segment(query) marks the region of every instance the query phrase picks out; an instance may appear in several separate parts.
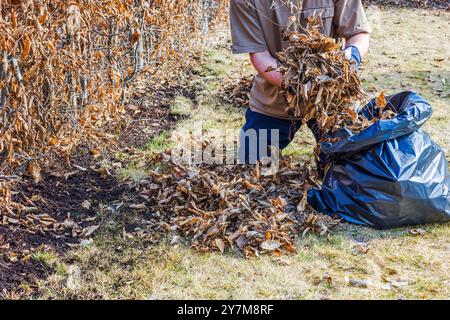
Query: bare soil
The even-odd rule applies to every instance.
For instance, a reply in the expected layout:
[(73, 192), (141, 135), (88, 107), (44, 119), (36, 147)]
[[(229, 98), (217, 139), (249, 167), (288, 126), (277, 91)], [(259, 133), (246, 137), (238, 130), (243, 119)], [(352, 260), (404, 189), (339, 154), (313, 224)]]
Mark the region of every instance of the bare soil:
[[(92, 219), (97, 215), (95, 209), (101, 203), (108, 203), (120, 197), (125, 192), (125, 187), (119, 183), (111, 176), (104, 177), (94, 170), (89, 169), (86, 171), (77, 173), (66, 178), (47, 174), (43, 176), (43, 181), (37, 184), (30, 181), (21, 181), (17, 186), (13, 200), (18, 203), (26, 203), (24, 199), (39, 196), (38, 214), (47, 214), (61, 224), (68, 216), (83, 229), (98, 222)], [(64, 233), (56, 232), (38, 232), (34, 233), (22, 227), (14, 226), (0, 226), (0, 247), (2, 248), (0, 256), (0, 266), (3, 270), (0, 274), (0, 292), (16, 291), (22, 284), (26, 283), (29, 289), (33, 289), (35, 280), (45, 278), (52, 269), (33, 259), (35, 253), (41, 251), (50, 251), (60, 254), (70, 249), (70, 245), (79, 243), (80, 239), (69, 232)], [(81, 205), (87, 198), (91, 203), (91, 209), (86, 209)], [(91, 218), (86, 223), (86, 218)]]
[(119, 143), (119, 147), (126, 148), (142, 148), (152, 137), (156, 136), (162, 132), (169, 130), (177, 121), (182, 120), (181, 116), (172, 114), (171, 109), (171, 105), (175, 98), (181, 95), (195, 102), (195, 93), (187, 87), (180, 84), (176, 84), (165, 87), (163, 86), (156, 89), (144, 84), (132, 96), (127, 107), (130, 112), (131, 117), (120, 134)]

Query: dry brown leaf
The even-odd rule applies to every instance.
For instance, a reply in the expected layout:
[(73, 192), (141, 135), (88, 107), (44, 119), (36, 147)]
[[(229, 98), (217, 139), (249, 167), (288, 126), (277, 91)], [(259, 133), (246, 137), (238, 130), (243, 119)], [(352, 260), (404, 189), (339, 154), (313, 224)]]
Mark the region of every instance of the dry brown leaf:
[(39, 183), (42, 179), (41, 174), (41, 169), (39, 165), (35, 162), (33, 161), (31, 161), (28, 166), (28, 174), (31, 176), (35, 183)]
[(409, 232), (411, 235), (418, 236), (424, 236), (426, 234), (426, 230), (420, 228), (416, 228), (414, 229), (410, 229)]
[(269, 240), (265, 240), (261, 245), (261, 249), (268, 251), (274, 251), (282, 247), (282, 243), (278, 242), (279, 241)]
[(30, 52), (31, 48), (31, 42), (30, 38), (28, 34), (27, 33), (24, 40), (24, 44), (22, 54), (21, 56), (22, 60), (25, 60), (28, 56)]
[(88, 200), (84, 200), (81, 205), (82, 207), (83, 208), (87, 210), (91, 210), (90, 209), (92, 205), (90, 201)]
[(384, 109), (386, 107), (387, 103), (387, 102), (384, 91), (383, 93), (382, 91), (378, 97), (377, 96), (376, 102), (376, 106), (379, 108)]
[[(387, 102), (383, 92), (377, 99), (377, 106), (381, 112), (380, 116), (369, 120), (355, 111), (355, 105), (360, 104), (365, 100), (358, 74), (351, 62), (346, 59), (340, 44), (333, 39), (325, 36), (321, 31), (322, 17), (308, 17), (308, 25), (302, 29), (302, 33), (290, 30), (286, 30), (283, 35), (284, 40), (290, 44), (278, 57), (281, 63), (280, 70), (284, 79), (285, 96), (289, 106), (286, 111), (292, 117), (301, 118), (304, 123), (314, 120), (318, 123), (318, 128), (320, 136), (324, 137), (329, 134), (345, 127), (353, 132), (358, 133), (373, 124), (380, 119), (390, 119), (396, 115), (388, 110), (384, 111)], [(317, 141), (319, 145), (322, 141)]]

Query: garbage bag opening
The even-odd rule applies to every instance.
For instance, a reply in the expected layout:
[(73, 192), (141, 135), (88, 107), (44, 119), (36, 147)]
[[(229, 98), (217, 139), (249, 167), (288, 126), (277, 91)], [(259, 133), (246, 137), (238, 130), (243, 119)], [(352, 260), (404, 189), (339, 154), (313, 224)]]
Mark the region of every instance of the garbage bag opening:
[[(322, 151), (330, 157), (331, 163), (324, 179), (321, 189), (309, 190), (308, 201), (311, 206), (322, 213), (330, 215), (336, 214), (348, 222), (380, 229), (385, 229), (410, 225), (444, 222), (450, 220), (450, 178), (448, 164), (444, 152), (421, 127), (432, 116), (432, 107), (426, 100), (412, 92), (404, 92), (388, 98), (390, 109), (398, 111), (398, 116), (393, 119), (380, 121), (356, 135), (337, 133), (342, 138), (339, 142), (322, 145)], [(370, 113), (374, 105), (374, 100), (361, 110), (365, 115)]]
[[(340, 139), (336, 142), (324, 142), (321, 147), (322, 152), (328, 156), (336, 157), (343, 156), (347, 157), (350, 153), (356, 153), (387, 140), (400, 137), (411, 133), (421, 128), (432, 115), (432, 107), (427, 101), (416, 94), (408, 91), (387, 97), (388, 102), (387, 107), (398, 114), (395, 118), (388, 120), (381, 120), (357, 134), (353, 134), (349, 129), (342, 129), (331, 137)], [(375, 100), (373, 100), (368, 104), (359, 112), (370, 120), (376, 115)]]

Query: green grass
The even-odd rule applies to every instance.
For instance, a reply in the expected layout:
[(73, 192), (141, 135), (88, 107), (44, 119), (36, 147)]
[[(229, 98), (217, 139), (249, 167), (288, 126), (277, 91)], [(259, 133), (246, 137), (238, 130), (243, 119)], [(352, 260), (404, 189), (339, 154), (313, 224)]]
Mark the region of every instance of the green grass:
[(68, 270), (67, 267), (65, 263), (58, 263), (55, 271), (56, 275), (60, 277), (64, 277), (67, 273)]
[(182, 96), (178, 96), (174, 101), (171, 106), (171, 114), (173, 115), (185, 117), (190, 116), (193, 112), (193, 108), (194, 108), (192, 100)]
[[(447, 272), (449, 257), (446, 241), (450, 235), (448, 225), (430, 227), (425, 236), (419, 237), (408, 236), (405, 230), (379, 232), (363, 228), (360, 233), (354, 226), (342, 225), (329, 240), (312, 235), (298, 240), (299, 254), (285, 257), (286, 264), (280, 264), (267, 257), (256, 260), (246, 260), (235, 254), (201, 254), (183, 246), (172, 247), (166, 244), (148, 248), (141, 240), (125, 241), (118, 237), (96, 242), (94, 247), (74, 252), (69, 256), (71, 263), (81, 268), (83, 274), (81, 287), (76, 292), (65, 287), (65, 278), (57, 275), (47, 281), (41, 292), (43, 298), (80, 298), (193, 299), (197, 298), (216, 299), (304, 299), (319, 298), (386, 299), (413, 298), (424, 299), (449, 297)], [(346, 276), (356, 280), (368, 280), (373, 285), (367, 289), (349, 287), (345, 282)], [(369, 243), (369, 251), (365, 254), (355, 250), (356, 241), (352, 236), (353, 232)], [(384, 278), (397, 283), (407, 283), (399, 287), (386, 290)], [(120, 253), (115, 249), (120, 246)], [(331, 282), (323, 279), (331, 278)]]
[(117, 174), (119, 179), (122, 180), (128, 178), (132, 181), (137, 182), (141, 181), (146, 177), (148, 176), (148, 172), (145, 168), (141, 167), (129, 167), (121, 169), (120, 169)]

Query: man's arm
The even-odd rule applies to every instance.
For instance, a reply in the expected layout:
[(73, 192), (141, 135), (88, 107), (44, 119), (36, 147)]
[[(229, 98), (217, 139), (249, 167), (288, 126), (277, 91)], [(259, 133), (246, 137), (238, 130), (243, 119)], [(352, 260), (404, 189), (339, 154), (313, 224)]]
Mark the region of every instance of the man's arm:
[(353, 46), (357, 48), (358, 48), (360, 54), (362, 59), (368, 54), (370, 41), (370, 37), (369, 33), (358, 33), (346, 39), (346, 47), (350, 47)]
[[(282, 88), (282, 76), (279, 69), (278, 62), (270, 53), (269, 51), (263, 51), (265, 52), (253, 53), (250, 54), (250, 58), (253, 65), (259, 74), (261, 76), (267, 81), (271, 84), (278, 87)], [(271, 69), (273, 71), (266, 72)]]

